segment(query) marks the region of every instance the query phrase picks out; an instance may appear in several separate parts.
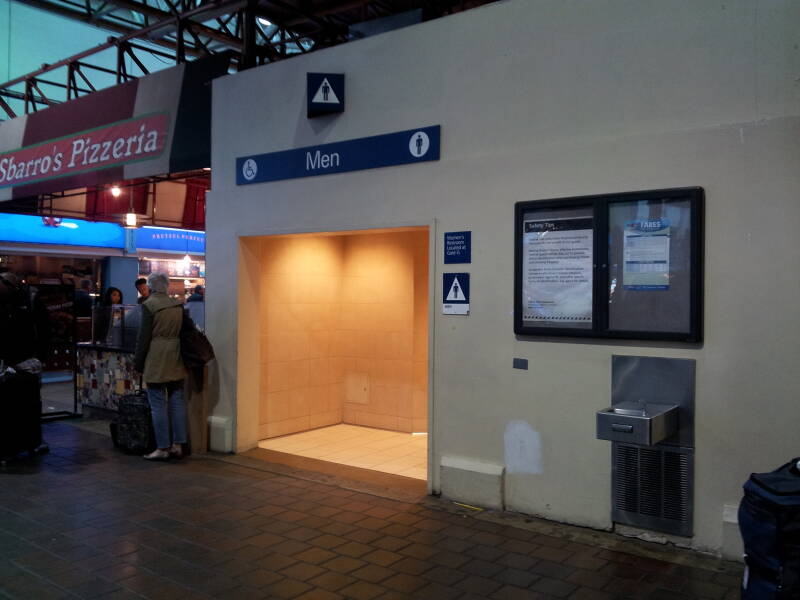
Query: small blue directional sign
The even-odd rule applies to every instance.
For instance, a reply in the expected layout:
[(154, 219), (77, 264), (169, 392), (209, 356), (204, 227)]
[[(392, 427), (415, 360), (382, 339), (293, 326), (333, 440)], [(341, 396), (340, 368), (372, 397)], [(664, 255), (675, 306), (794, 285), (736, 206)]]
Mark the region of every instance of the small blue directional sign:
[(440, 160), (440, 126), (436, 125), (393, 133), (277, 152), (240, 157), (236, 158), (236, 184), (241, 185), (338, 173), (414, 163)]
[(328, 114), (345, 112), (345, 97), (344, 74), (324, 73), (307, 73), (307, 117), (312, 118)]
[(471, 231), (462, 231), (460, 232), (446, 232), (444, 235), (444, 264), (471, 263)]
[(470, 302), (469, 273), (443, 273), (443, 314), (454, 314), (465, 315), (469, 314)]

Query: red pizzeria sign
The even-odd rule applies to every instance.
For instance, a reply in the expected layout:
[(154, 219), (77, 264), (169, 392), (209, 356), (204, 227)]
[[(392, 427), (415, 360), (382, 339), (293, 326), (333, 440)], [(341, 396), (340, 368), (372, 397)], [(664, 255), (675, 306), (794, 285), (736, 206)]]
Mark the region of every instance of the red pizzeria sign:
[(170, 120), (166, 113), (158, 113), (122, 121), (0, 154), (0, 187), (12, 186), (95, 170), (158, 157), (164, 150)]

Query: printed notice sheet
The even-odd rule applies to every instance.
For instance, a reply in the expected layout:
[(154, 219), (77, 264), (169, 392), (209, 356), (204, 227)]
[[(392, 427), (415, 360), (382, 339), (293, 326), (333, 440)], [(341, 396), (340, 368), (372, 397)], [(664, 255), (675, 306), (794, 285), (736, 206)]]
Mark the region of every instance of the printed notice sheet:
[(523, 222), (523, 313), (522, 318), (524, 322), (533, 323), (562, 324), (579, 323), (590, 324), (592, 320), (592, 280), (593, 226), (591, 217), (540, 220), (527, 220)]
[(670, 225), (668, 219), (646, 219), (626, 223), (624, 227), (624, 250), (623, 287), (627, 290), (669, 290), (670, 266), (669, 260), (670, 248)]

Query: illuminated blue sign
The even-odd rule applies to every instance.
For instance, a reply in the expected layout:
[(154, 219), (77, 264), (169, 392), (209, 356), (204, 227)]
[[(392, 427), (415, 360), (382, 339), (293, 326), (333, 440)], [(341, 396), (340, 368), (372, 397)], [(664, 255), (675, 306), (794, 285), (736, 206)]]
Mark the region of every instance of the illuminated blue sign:
[(205, 232), (179, 229), (156, 227), (143, 227), (136, 231), (136, 248), (141, 249), (156, 250), (186, 254), (205, 254)]
[(123, 248), (125, 244), (124, 230), (121, 226), (111, 223), (98, 223), (81, 220), (55, 217), (9, 214), (0, 214), (0, 240), (10, 242), (81, 246), (116, 248)]
[[(125, 229), (121, 226), (113, 223), (93, 222), (77, 219), (0, 213), (0, 241), (9, 242), (60, 245), (99, 247), (120, 249), (125, 247)], [(136, 248), (184, 254), (205, 254), (205, 232), (170, 228), (152, 227), (144, 227), (135, 231), (135, 247), (128, 248), (134, 252)]]

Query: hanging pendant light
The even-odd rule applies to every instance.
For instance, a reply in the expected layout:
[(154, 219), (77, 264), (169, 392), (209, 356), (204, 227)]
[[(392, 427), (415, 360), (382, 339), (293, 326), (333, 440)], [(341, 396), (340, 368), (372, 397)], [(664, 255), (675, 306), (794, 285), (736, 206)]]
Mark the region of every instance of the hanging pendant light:
[[(138, 227), (138, 215), (134, 212), (133, 203), (133, 194), (129, 192), (129, 210), (125, 215), (123, 224), (126, 229), (134, 229)], [(110, 188), (110, 192), (113, 197), (117, 198), (121, 195), (122, 191), (120, 187), (115, 185)]]
[(138, 228), (138, 221), (137, 214), (133, 213), (134, 212), (130, 212), (125, 215), (125, 228)]

